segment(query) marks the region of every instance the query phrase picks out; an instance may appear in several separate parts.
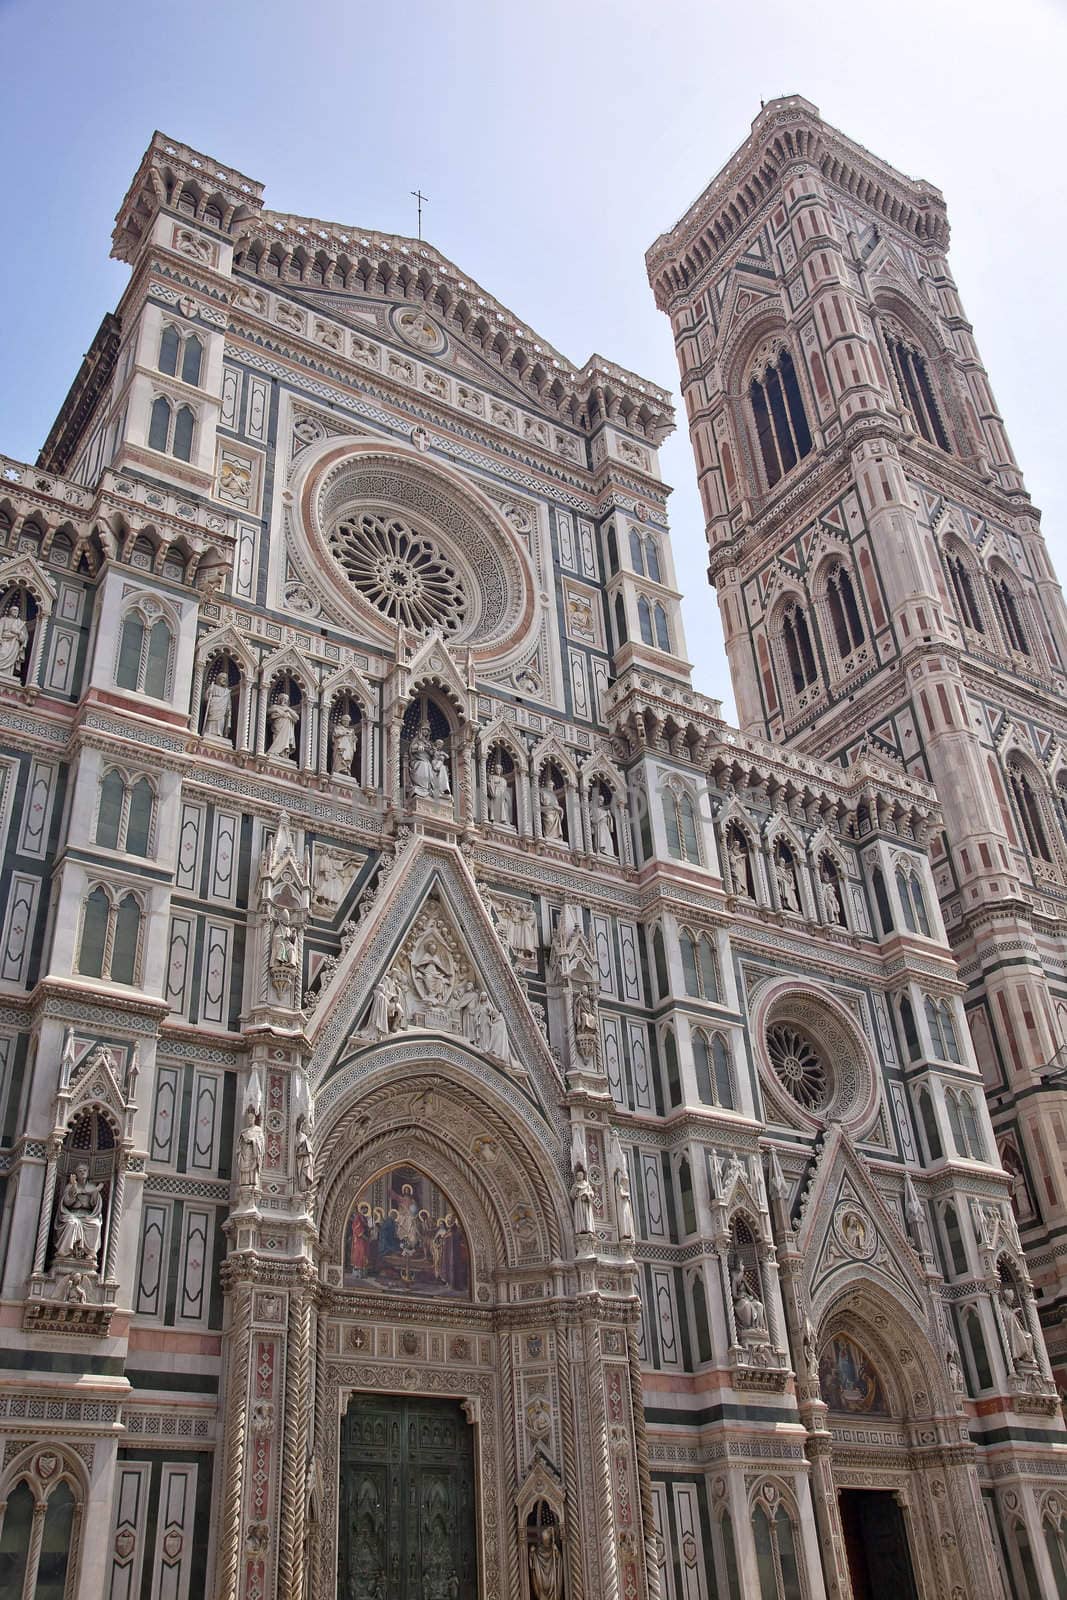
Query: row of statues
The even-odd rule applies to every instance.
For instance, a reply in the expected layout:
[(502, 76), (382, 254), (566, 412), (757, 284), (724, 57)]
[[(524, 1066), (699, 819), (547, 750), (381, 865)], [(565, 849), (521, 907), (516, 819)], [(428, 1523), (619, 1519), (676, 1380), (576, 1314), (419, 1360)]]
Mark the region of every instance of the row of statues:
[[(780, 843), (773, 852), (772, 865), (777, 896), (781, 908), (793, 914), (803, 915), (796, 862)], [(749, 899), (755, 899), (750, 851), (735, 826), (727, 833), (726, 852), (731, 887), (736, 895)], [(816, 884), (823, 920), (831, 926), (845, 926), (844, 907), (836, 872), (825, 858), (820, 863)]]
[[(268, 738), (265, 754), (274, 760), (291, 763), (299, 761), (299, 734), (301, 710), (291, 691), (282, 689), (266, 709)], [(208, 681), (204, 689), (202, 734), (205, 739), (218, 743), (232, 744), (234, 732), (234, 689), (227, 677), (217, 674)], [(354, 717), (350, 708), (335, 715), (331, 723), (328, 756), (328, 769), (331, 776), (346, 779), (357, 778), (360, 737), (358, 717)]]

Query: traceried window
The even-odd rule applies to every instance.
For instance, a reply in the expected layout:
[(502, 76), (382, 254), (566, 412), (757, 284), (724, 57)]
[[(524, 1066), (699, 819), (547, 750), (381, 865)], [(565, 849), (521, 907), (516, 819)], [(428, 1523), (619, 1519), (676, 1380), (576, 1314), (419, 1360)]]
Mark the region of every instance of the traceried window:
[(817, 681), (817, 668), (807, 616), (802, 606), (794, 600), (785, 606), (781, 616), (782, 635), (793, 692), (798, 695)]
[(975, 632), (985, 634), (985, 627), (972, 570), (960, 552), (951, 547), (945, 552), (945, 560), (955, 599), (959, 617), (964, 626)]
[(826, 596), (835, 640), (839, 656), (844, 660), (865, 641), (865, 632), (857, 603), (851, 575), (843, 564), (837, 563), (831, 570), (827, 579)]
[[(83, 1507), (77, 1502), (69, 1473), (60, 1475), (50, 1476), (46, 1482), (36, 1479), (36, 1493), (25, 1475), (6, 1493), (0, 1516), (0, 1594), (13, 1597), (29, 1596), (36, 1600), (60, 1600), (72, 1585), (67, 1581), (72, 1549), (76, 1550)], [(39, 1502), (44, 1513), (36, 1510)]]
[(149, 441), (150, 448), (188, 462), (191, 458), (195, 426), (195, 412), (187, 405), (181, 405), (175, 408), (165, 396), (158, 396), (153, 403), (150, 414)]
[(172, 324), (167, 324), (161, 336), (158, 367), (160, 371), (170, 376), (180, 376), (182, 381), (193, 386), (200, 384), (203, 355), (203, 345), (198, 336), (192, 333), (184, 334)]
[(782, 348), (774, 361), (766, 365), (752, 377), (749, 387), (749, 401), (768, 488), (772, 487), (812, 450), (812, 440), (793, 360), (789, 351)]
[(1023, 618), (1023, 603), (1016, 586), (1004, 570), (996, 566), (990, 573), (989, 583), (1004, 636), (1010, 650), (1028, 656), (1032, 654), (1027, 631)]
[(919, 1090), (918, 1101), (921, 1120), (929, 1157), (933, 1161), (941, 1160), (943, 1154), (943, 1147), (932, 1098), (930, 1091), (924, 1086)]
[(1050, 863), (1053, 859), (1044, 823), (1041, 804), (1034, 780), (1019, 760), (1009, 760), (1007, 767), (1008, 780), (1022, 826), (1026, 844), (1032, 855)]
[(700, 865), (700, 860), (695, 803), (687, 792), (678, 793), (674, 788), (668, 786), (662, 793), (662, 805), (668, 850), (673, 858)]
[(930, 938), (930, 926), (922, 886), (917, 872), (913, 870), (909, 871), (902, 865), (896, 868), (896, 883), (907, 930)]
[(170, 627), (165, 618), (146, 615), (139, 607), (127, 612), (122, 624), (115, 680), (118, 687), (128, 689), (161, 700), (168, 698), (173, 641)]
[(899, 395), (910, 413), (916, 429), (926, 441), (949, 453), (951, 448), (935, 397), (925, 356), (897, 330), (889, 329), (886, 335), (886, 344)]
[(98, 883), (89, 893), (84, 904), (77, 970), (82, 975), (132, 985), (137, 981), (142, 921), (142, 904), (133, 891), (122, 892)]
[(794, 1527), (783, 1504), (779, 1502), (775, 1511), (758, 1503), (753, 1510), (752, 1521), (760, 1589), (760, 1600), (802, 1600), (803, 1593), (800, 1580)]
[(438, 627), (446, 635), (456, 632), (467, 617), (469, 604), (462, 576), (429, 535), (415, 530), (399, 519), (375, 512), (341, 520), (329, 535), (330, 548), (353, 585), (384, 617), (420, 632)]
[(692, 1040), (695, 1074), (698, 1096), (703, 1104), (733, 1109), (734, 1100), (729, 1048), (723, 1035), (717, 1032), (709, 1037), (703, 1029), (693, 1031)]
[(642, 642), (649, 646), (667, 652), (672, 649), (668, 622), (665, 609), (659, 601), (652, 603), (643, 595), (638, 598), (637, 608)]
[(132, 780), (115, 768), (106, 773), (101, 783), (95, 842), (102, 847), (144, 857), (151, 853), (156, 792), (146, 776)]
[(962, 1157), (981, 1161), (987, 1159), (974, 1100), (968, 1091), (947, 1090), (945, 1098), (950, 1127), (957, 1154)]
[(775, 1023), (767, 1030), (767, 1048), (771, 1065), (777, 1077), (792, 1098), (809, 1111), (818, 1111), (830, 1097), (831, 1083), (821, 1051), (803, 1031), (789, 1023)]
[(712, 938), (705, 932), (698, 936), (686, 929), (682, 929), (679, 937), (686, 993), (693, 998), (701, 998), (713, 1003), (720, 1003), (720, 992), (717, 961)]
[(950, 1005), (947, 1000), (938, 1000), (928, 995), (924, 1003), (926, 1019), (935, 1056), (940, 1059), (960, 1064), (960, 1056), (958, 1042)]

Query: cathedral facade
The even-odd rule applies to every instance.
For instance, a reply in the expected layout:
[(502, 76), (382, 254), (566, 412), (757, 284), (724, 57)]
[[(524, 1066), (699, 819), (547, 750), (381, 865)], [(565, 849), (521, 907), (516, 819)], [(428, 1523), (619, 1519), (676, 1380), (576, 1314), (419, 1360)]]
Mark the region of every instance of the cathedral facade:
[(427, 243), (266, 210), (260, 184), (156, 133), (118, 211), (113, 252), (131, 267), (34, 466), (0, 457), (0, 1185), (0, 1594), (39, 1600), (864, 1600), (886, 1581), (917, 1600), (1027, 1600), (1067, 1593), (1067, 1443), (1049, 1351), (1059, 1352), (1059, 1020), (1061, 600), (944, 261), (948, 232), (938, 191), (899, 176), (791, 99), (767, 106), (746, 144), (647, 262), (675, 335), (742, 729), (690, 683), (657, 451), (674, 424), (669, 395), (598, 355), (578, 369)]

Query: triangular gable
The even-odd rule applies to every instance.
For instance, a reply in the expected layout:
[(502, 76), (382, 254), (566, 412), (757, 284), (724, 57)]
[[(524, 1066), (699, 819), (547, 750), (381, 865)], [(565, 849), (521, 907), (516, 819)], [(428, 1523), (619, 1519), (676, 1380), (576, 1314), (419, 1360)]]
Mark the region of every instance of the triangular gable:
[[(500, 941), (489, 910), (458, 848), (422, 837), (412, 839), (400, 853), (358, 932), (338, 963), (320, 999), (308, 1031), (313, 1050), (308, 1075), (320, 1091), (345, 1061), (374, 1044), (368, 1021), (376, 989), (385, 979), (431, 897), (442, 909), (479, 984), (506, 1027), (511, 1059), (493, 1061), (501, 1076), (555, 1124), (562, 1126), (559, 1099), (562, 1089), (559, 1073), (509, 956)], [(407, 1041), (441, 1035), (461, 1050), (479, 1048), (460, 1034), (434, 1024), (431, 1006), (425, 1023), (400, 1029), (395, 1037)]]
[(50, 615), (57, 597), (57, 591), (45, 570), (29, 552), (24, 552), (0, 563), (0, 593), (20, 583), (34, 596), (42, 615)]
[(796, 1241), (804, 1260), (805, 1280), (815, 1325), (830, 1302), (858, 1276), (877, 1280), (907, 1301), (920, 1320), (924, 1320), (923, 1269), (910, 1238), (874, 1186), (869, 1173), (841, 1124), (830, 1125), (804, 1204)]

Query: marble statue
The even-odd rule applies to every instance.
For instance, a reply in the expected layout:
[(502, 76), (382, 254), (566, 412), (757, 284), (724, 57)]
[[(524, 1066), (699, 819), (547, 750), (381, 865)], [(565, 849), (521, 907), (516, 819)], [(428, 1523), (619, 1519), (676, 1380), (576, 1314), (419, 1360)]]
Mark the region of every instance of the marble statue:
[(530, 1546), (529, 1565), (531, 1600), (561, 1600), (563, 1585), (563, 1565), (562, 1556), (555, 1528), (550, 1525), (543, 1525), (538, 1531), (537, 1540)]
[(254, 1105), (250, 1101), (245, 1108), (243, 1125), (239, 1133), (237, 1158), (238, 1180), (240, 1186), (254, 1189), (258, 1188), (262, 1172), (264, 1149), (264, 1134)]
[(511, 784), (504, 770), (498, 757), (487, 776), (487, 788), (489, 800), (489, 819), (495, 826), (513, 827), (513, 810)]
[(794, 867), (784, 854), (776, 851), (774, 857), (774, 871), (780, 902), (783, 908), (791, 912), (799, 912), (799, 902)]
[(12, 603), (4, 617), (0, 618), (0, 678), (17, 679), (24, 660), (29, 637), (27, 625), (21, 615), (17, 604)]
[(297, 745), (296, 732), (299, 720), (299, 711), (291, 704), (289, 695), (283, 691), (267, 712), (270, 725), (271, 741), (266, 754), (277, 759), (290, 761), (295, 759)]
[(542, 836), (547, 840), (563, 840), (563, 810), (558, 793), (549, 775), (545, 774), (539, 786), (539, 802), (542, 830)]
[(433, 759), (433, 746), (431, 742), (429, 724), (423, 723), (410, 741), (408, 753), (408, 766), (409, 786), (413, 795), (417, 797), (428, 798), (434, 794)]
[(228, 740), (231, 734), (232, 697), (229, 684), (223, 679), (215, 678), (207, 685), (204, 698), (205, 711), (203, 733), (206, 738), (221, 740)]
[(398, 980), (389, 973), (375, 987), (371, 1006), (370, 1025), (372, 1034), (381, 1039), (405, 1027), (405, 1012), (403, 994)]
[(358, 749), (359, 735), (350, 715), (346, 712), (338, 718), (333, 730), (330, 769), (331, 776), (352, 777)]
[(820, 875), (822, 900), (825, 920), (832, 925), (841, 926), (843, 922), (842, 906), (837, 886), (832, 874), (824, 867)]
[(748, 882), (748, 853), (737, 831), (732, 829), (728, 838), (727, 853), (729, 863), (731, 884), (734, 893), (738, 895), (748, 897), (750, 892)]
[(296, 1185), (299, 1192), (305, 1195), (309, 1194), (314, 1186), (314, 1172), (315, 1158), (307, 1120), (303, 1115), (298, 1119), (295, 1152), (295, 1165)]
[(287, 908), (283, 906), (277, 910), (271, 945), (271, 966), (278, 968), (292, 968), (296, 966), (298, 957), (296, 937), (290, 923), (290, 914)]
[(577, 1235), (592, 1235), (595, 1231), (595, 1192), (589, 1182), (584, 1166), (580, 1164), (575, 1167), (571, 1195), (574, 1211), (575, 1231)]
[(96, 1267), (103, 1223), (103, 1186), (90, 1180), (88, 1164), (80, 1161), (69, 1175), (60, 1200), (54, 1232), (55, 1255), (60, 1258), (79, 1260)]
[(630, 1189), (629, 1172), (623, 1159), (615, 1168), (614, 1178), (616, 1194), (616, 1208), (619, 1239), (623, 1242), (631, 1243), (636, 1239), (635, 1222)]
[(431, 759), (431, 794), (434, 798), (447, 799), (452, 796), (449, 762), (443, 739), (438, 739), (434, 743)]
[(1024, 1309), (1017, 1303), (1015, 1292), (1011, 1287), (1005, 1287), (1002, 1296), (1010, 1354), (1015, 1368), (1036, 1366), (1034, 1337), (1027, 1324)]
[(615, 860), (617, 854), (613, 821), (610, 806), (601, 793), (597, 792), (593, 797), (591, 809), (591, 818), (595, 853)]
[(766, 1332), (766, 1316), (763, 1302), (750, 1291), (745, 1270), (739, 1263), (731, 1274), (731, 1286), (736, 1328), (742, 1341), (748, 1336)]

